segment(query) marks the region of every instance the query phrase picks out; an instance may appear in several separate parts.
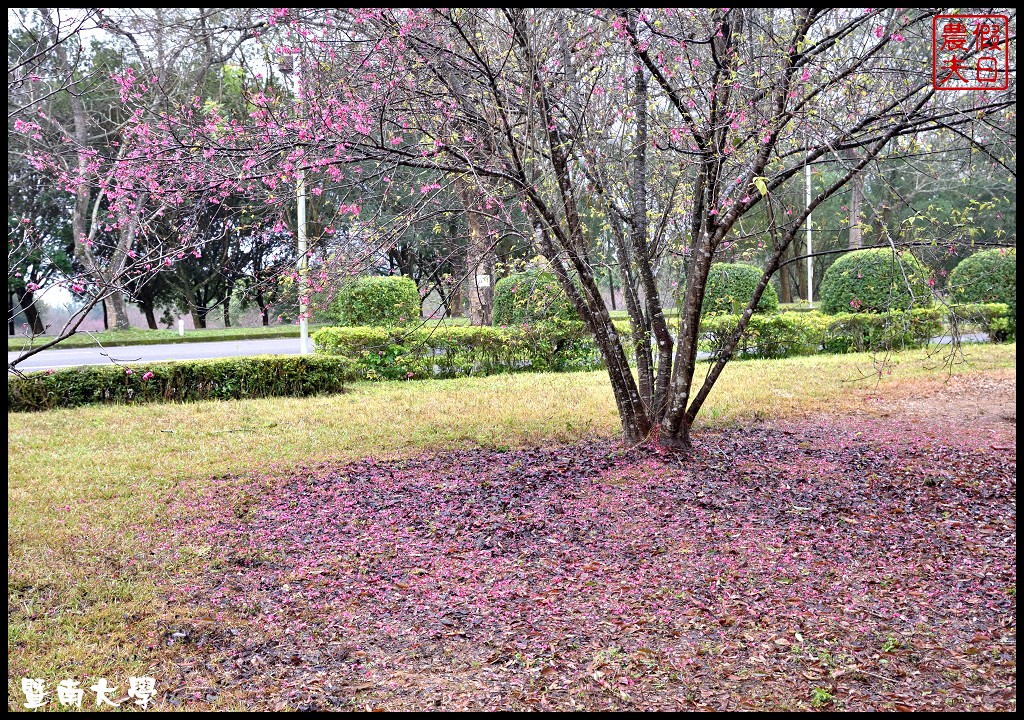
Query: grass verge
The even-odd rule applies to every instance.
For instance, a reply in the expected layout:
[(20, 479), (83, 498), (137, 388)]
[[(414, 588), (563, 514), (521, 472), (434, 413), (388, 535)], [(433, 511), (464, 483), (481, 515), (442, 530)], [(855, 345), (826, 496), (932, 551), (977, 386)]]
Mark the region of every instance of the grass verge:
[[(53, 348), (60, 349), (91, 347), (110, 347), (242, 340), (299, 337), (300, 331), (298, 325), (279, 325), (275, 326), (252, 328), (218, 328), (189, 330), (181, 337), (176, 330), (154, 330), (133, 328), (129, 330), (119, 331), (110, 330), (94, 333), (78, 333), (66, 339)], [(8, 352), (19, 352), (30, 347), (31, 341), (25, 337), (8, 337)], [(45, 336), (36, 339), (37, 345), (50, 340)], [(311, 333), (320, 326), (310, 327)]]
[[(95, 406), (39, 413), (9, 413), (9, 642), (9, 708), (22, 709), (21, 677), (44, 678), (51, 692), (60, 679), (78, 679), (86, 687), (101, 676), (124, 691), (129, 676), (156, 672), (161, 647), (151, 641), (163, 607), (155, 587), (163, 575), (181, 570), (152, 561), (160, 541), (152, 530), (165, 522), (166, 498), (202, 486), (210, 476), (267, 470), (294, 471), (311, 464), (369, 456), (398, 457), (473, 444), (499, 448), (538, 443), (571, 442), (591, 435), (613, 435), (620, 429), (605, 373), (524, 374), (450, 380), (356, 385), (352, 392), (337, 396), (134, 406)], [(823, 411), (841, 413), (862, 408), (867, 395), (941, 382), (948, 372), (939, 358), (917, 351), (892, 357), (879, 376), (871, 355), (822, 356), (732, 363), (728, 367), (701, 414), (704, 427), (753, 418), (780, 417)], [(959, 375), (987, 373), (998, 378), (1015, 379), (1015, 345), (966, 347), (970, 364), (954, 368)], [(201, 548), (178, 548), (178, 563), (187, 563)]]
[[(189, 330), (181, 337), (176, 330), (154, 330), (134, 328), (124, 331), (105, 331), (94, 333), (77, 333), (58, 344), (52, 349), (64, 349), (94, 347), (116, 347), (144, 345), (171, 344), (281, 338), (299, 338), (300, 332), (298, 325), (278, 325), (266, 327), (246, 328), (214, 328)], [(8, 352), (20, 352), (31, 346), (30, 338), (22, 336), (8, 338)], [(443, 320), (422, 320), (427, 327), (434, 324), (453, 325), (469, 325), (469, 318), (450, 318)], [(330, 325), (320, 323), (308, 326), (310, 335), (318, 329)], [(37, 345), (50, 340), (45, 335), (36, 339)]]

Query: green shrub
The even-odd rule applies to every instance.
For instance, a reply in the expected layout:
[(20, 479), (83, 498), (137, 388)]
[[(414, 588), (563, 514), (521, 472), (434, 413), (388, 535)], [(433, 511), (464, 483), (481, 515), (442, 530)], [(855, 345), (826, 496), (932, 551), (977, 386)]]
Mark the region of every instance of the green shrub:
[[(755, 266), (739, 263), (713, 263), (710, 269), (701, 313), (739, 313), (746, 308), (762, 276), (762, 271)], [(779, 303), (777, 294), (773, 286), (769, 283), (754, 310), (759, 313), (773, 313), (778, 311)]]
[(546, 320), (558, 319), (568, 321), (579, 321), (579, 317), (554, 274), (550, 272), (537, 270), (531, 270), (512, 274), (497, 281), (494, 288), (493, 311), (493, 325), (498, 326), (538, 322)]
[(442, 378), (524, 371), (562, 371), (601, 368), (601, 361), (595, 345), (581, 323), (554, 320), (526, 325), (513, 325), (505, 327), (446, 326), (432, 328), (419, 328), (406, 331), (377, 328), (323, 328), (315, 333), (314, 338), (318, 353), (342, 356), (351, 360), (358, 377), (374, 380), (389, 379)]
[(996, 343), (1007, 342), (1015, 342), (1015, 337), (1016, 325), (1014, 319), (1005, 317), (994, 319), (989, 326), (989, 337), (991, 341)]
[(891, 249), (878, 248), (852, 252), (841, 257), (826, 271), (821, 284), (821, 307), (826, 314), (901, 311), (930, 306), (934, 303), (929, 284), (929, 273), (923, 264), (909, 252), (894, 253)]
[(367, 276), (343, 284), (334, 302), (338, 322), (347, 326), (388, 326), (399, 325), (418, 320), (420, 316), (420, 298), (416, 284), (412, 279), (400, 276)]
[[(777, 358), (826, 352), (842, 353), (892, 349), (897, 350), (926, 345), (932, 338), (942, 332), (944, 311), (939, 308), (919, 308), (906, 313), (870, 314), (851, 314), (825, 315), (817, 311), (768, 315), (754, 314), (733, 355), (742, 358)], [(717, 353), (726, 343), (738, 324), (740, 314), (706, 316), (701, 320), (699, 347), (706, 352)]]
[(942, 333), (945, 313), (941, 307), (915, 308), (907, 312), (873, 313), (844, 313), (831, 316), (829, 325), (826, 331), (823, 346), (826, 352), (840, 353), (882, 350), (901, 350), (927, 345), (931, 338)]
[(315, 356), (308, 357), (262, 356), (130, 365), (126, 367), (115, 365), (94, 366), (33, 373), (8, 378), (8, 411), (30, 411), (97, 403), (126, 403), (239, 399), (326, 394), (341, 392), (347, 378), (351, 376), (351, 363), (347, 359)]
[(956, 303), (1003, 303), (1009, 307), (1011, 315), (1015, 320), (1016, 296), (1016, 255), (1015, 248), (1008, 249), (994, 249), (978, 252), (964, 259), (954, 268), (949, 277), (949, 292)]
[[(754, 314), (750, 319), (747, 329), (738, 344), (734, 356), (744, 358), (754, 357), (765, 358), (777, 358), (813, 354), (819, 351), (830, 319), (818, 312), (806, 313)], [(717, 353), (725, 344), (737, 326), (741, 316), (737, 314), (709, 315), (701, 320), (699, 346), (706, 352)]]
[[(439, 378), (526, 371), (594, 370), (604, 365), (596, 345), (581, 322), (553, 321), (501, 327), (448, 326), (402, 330), (378, 328), (323, 328), (313, 335), (319, 353), (342, 356), (351, 360), (356, 377), (373, 380)], [(937, 308), (919, 309), (906, 313), (825, 315), (818, 311), (777, 314), (754, 314), (734, 353), (739, 358), (777, 358), (821, 352), (845, 352), (908, 348), (923, 345), (943, 330), (943, 309)], [(700, 324), (699, 349), (714, 354), (722, 348), (739, 322), (739, 314), (705, 315)], [(635, 361), (630, 324), (622, 320), (613, 322), (631, 362)]]
[(970, 332), (974, 330), (980, 330), (988, 335), (990, 342), (998, 343), (1005, 342), (1014, 342), (1016, 329), (1015, 316), (1009, 305), (1002, 303), (974, 303), (954, 305), (950, 306), (949, 320), (951, 327), (955, 324), (960, 332)]

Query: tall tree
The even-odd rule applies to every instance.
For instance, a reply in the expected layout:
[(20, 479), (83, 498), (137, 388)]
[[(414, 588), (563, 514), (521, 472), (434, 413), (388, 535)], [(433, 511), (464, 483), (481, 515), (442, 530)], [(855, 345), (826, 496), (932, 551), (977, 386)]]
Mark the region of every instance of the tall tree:
[[(760, 296), (809, 214), (861, 174), (897, 138), (942, 130), (963, 134), (962, 127), (983, 120), (991, 124), (1012, 106), (1012, 96), (995, 92), (974, 100), (933, 91), (925, 52), (933, 12), (894, 13), (815, 10), (767, 11), (661, 11), (582, 14), (570, 11), (449, 11), (365, 14), (356, 18), (378, 47), (371, 66), (397, 66), (408, 80), (374, 92), (373, 72), (364, 73), (360, 97), (382, 117), (404, 125), (410, 132), (348, 139), (369, 157), (400, 158), (409, 165), (436, 167), (454, 177), (493, 178), (505, 184), (536, 218), (536, 245), (550, 263), (590, 329), (606, 362), (627, 442), (639, 442), (659, 426), (663, 445), (687, 448), (694, 419), (731, 356)], [(726, 249), (737, 222), (763, 203), (777, 229), (762, 279), (735, 332), (701, 383), (695, 377), (701, 308), (710, 265)], [(627, 303), (635, 334), (654, 333), (658, 357), (639, 361), (636, 381), (596, 284), (591, 255), (594, 243), (580, 214), (595, 197), (607, 205), (609, 224), (620, 226), (620, 267), (637, 277), (644, 301)], [(685, 289), (674, 339), (668, 331), (654, 282), (648, 198), (653, 166), (674, 166), (685, 204), (676, 210), (688, 218)], [(804, 167), (834, 153), (856, 151), (858, 160), (841, 175), (820, 187), (805, 207), (787, 208), (775, 201), (789, 185), (800, 181)], [(630, 164), (618, 183), (601, 182), (596, 153), (611, 149)], [(853, 105), (846, 100), (860, 96), (869, 87), (873, 102)], [(787, 224), (773, 221), (787, 210), (794, 214)]]
[[(22, 156), (39, 172), (48, 175), (56, 188), (70, 196), (71, 235), (77, 272), (60, 283), (87, 302), (56, 338), (33, 345), (9, 366), (73, 333), (90, 308), (98, 302), (111, 309), (116, 328), (128, 327), (124, 292), (141, 287), (147, 277), (172, 265), (188, 247), (161, 247), (145, 238), (151, 223), (165, 211), (186, 201), (172, 190), (167, 195), (137, 153), (153, 138), (147, 136), (151, 124), (179, 107), (184, 97), (191, 103), (212, 69), (230, 60), (245, 41), (256, 36), (264, 20), (251, 22), (245, 12), (220, 10), (80, 11), (41, 9), (17, 13), (28, 42), (9, 43), (9, 115), (15, 119), (12, 136)], [(158, 152), (166, 153), (178, 144), (164, 136)]]

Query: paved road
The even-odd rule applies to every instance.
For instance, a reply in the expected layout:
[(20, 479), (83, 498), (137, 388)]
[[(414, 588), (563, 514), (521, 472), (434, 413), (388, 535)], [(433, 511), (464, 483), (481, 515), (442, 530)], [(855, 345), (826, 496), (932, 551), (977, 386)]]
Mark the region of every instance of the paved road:
[[(986, 333), (963, 333), (960, 337), (961, 343), (978, 343), (987, 342), (989, 338)], [(931, 342), (942, 345), (952, 343), (952, 336), (943, 336), (941, 337), (932, 338)]]
[[(42, 351), (17, 366), (23, 371), (54, 369), (78, 366), (108, 364), (113, 360), (120, 362), (155, 362), (269, 354), (282, 355), (297, 355), (300, 351), (298, 338), (274, 338), (266, 339), (154, 345), (97, 348), (53, 349)], [(19, 354), (8, 352), (8, 361), (13, 360)], [(310, 339), (310, 351), (314, 347)]]

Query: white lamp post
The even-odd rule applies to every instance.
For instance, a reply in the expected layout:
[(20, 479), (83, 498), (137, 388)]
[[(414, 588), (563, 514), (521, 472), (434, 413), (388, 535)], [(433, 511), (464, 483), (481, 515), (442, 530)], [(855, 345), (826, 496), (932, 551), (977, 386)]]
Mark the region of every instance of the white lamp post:
[[(307, 257), (306, 212), (306, 197), (304, 177), (304, 170), (300, 165), (296, 172), (297, 224), (297, 231), (298, 259), (297, 268), (299, 279), (300, 354), (305, 355), (309, 354), (308, 343), (308, 324), (307, 320), (308, 308), (307, 302), (308, 296)], [(294, 69), (291, 56), (283, 56), (279, 62), (279, 70), (286, 77), (293, 73)], [(295, 82), (297, 100), (301, 108), (301, 87), (299, 75), (295, 74)]]
[[(808, 213), (806, 220), (807, 265), (806, 267), (807, 275), (807, 298), (809, 307), (813, 309), (813, 267), (812, 224), (811, 213)], [(806, 206), (810, 207), (812, 200), (811, 173), (810, 163), (805, 165), (806, 194)]]

